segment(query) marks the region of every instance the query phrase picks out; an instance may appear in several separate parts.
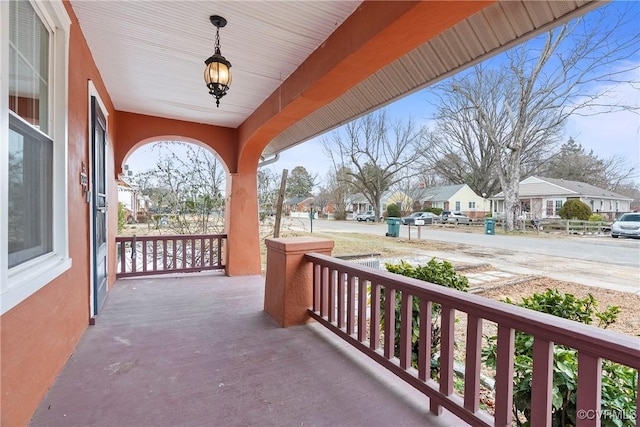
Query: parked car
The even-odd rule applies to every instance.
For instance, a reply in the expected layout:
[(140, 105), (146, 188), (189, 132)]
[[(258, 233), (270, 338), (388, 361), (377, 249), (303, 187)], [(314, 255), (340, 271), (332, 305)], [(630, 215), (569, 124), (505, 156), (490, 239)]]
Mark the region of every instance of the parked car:
[(640, 237), (640, 213), (626, 213), (621, 216), (612, 224), (611, 229), (611, 238), (617, 238), (621, 236), (636, 237)]
[(446, 222), (448, 223), (459, 224), (464, 224), (468, 225), (472, 223), (472, 219), (465, 215), (460, 212), (451, 212), (447, 217)]
[(408, 216), (401, 218), (402, 225), (414, 225), (416, 219), (420, 219), (424, 220), (424, 224), (431, 224), (436, 223), (440, 221), (440, 217), (430, 212), (414, 212)]
[(357, 213), (356, 220), (359, 222), (365, 221), (375, 222), (375, 217), (376, 219), (375, 212), (373, 211), (366, 211), (366, 212), (358, 214)]

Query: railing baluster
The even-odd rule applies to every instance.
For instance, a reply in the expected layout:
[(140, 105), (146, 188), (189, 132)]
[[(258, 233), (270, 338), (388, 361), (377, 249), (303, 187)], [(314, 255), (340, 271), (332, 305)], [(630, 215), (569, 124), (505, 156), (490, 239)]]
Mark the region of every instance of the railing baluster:
[(322, 266), (321, 283), (321, 308), (320, 312), (322, 317), (327, 317), (328, 311), (328, 296), (329, 268)]
[(158, 241), (155, 239), (151, 241), (152, 245), (152, 259), (153, 271), (158, 271)]
[(126, 255), (125, 257), (126, 251), (126, 246), (127, 242), (121, 239), (119, 248), (120, 252), (120, 269), (119, 273), (123, 274), (126, 273)]
[(380, 284), (372, 282), (371, 285), (370, 312), (371, 310), (369, 333), (370, 339), (370, 343), (369, 347), (374, 350), (378, 350), (380, 343), (380, 298)]
[(167, 239), (163, 239), (162, 241), (163, 249), (163, 256), (162, 260), (163, 270), (167, 270), (169, 267), (167, 263), (168, 263), (167, 250), (168, 250)]
[(464, 399), (464, 407), (472, 412), (477, 412), (479, 408), (480, 378), (481, 362), (482, 340), (482, 318), (475, 315), (467, 314), (467, 321), (466, 351), (465, 364), (465, 376)]
[(368, 281), (363, 279), (364, 278), (360, 277), (358, 279), (359, 286), (358, 291), (358, 341), (363, 342), (367, 339), (366, 334), (367, 330), (366, 326), (367, 314), (367, 285)]
[(432, 303), (420, 297), (419, 308), (420, 306), (420, 327), (419, 344), (418, 365), (419, 377), (423, 382), (430, 378), (431, 362), (432, 354), (431, 356), (432, 334), (431, 326), (432, 308)]
[(322, 268), (319, 264), (315, 263), (313, 265), (313, 311), (318, 313), (320, 310), (321, 274), (321, 268)]
[(401, 325), (400, 332), (400, 364), (401, 368), (406, 369), (411, 366), (412, 356), (412, 296), (407, 292), (403, 291), (401, 297), (401, 308), (400, 321)]
[(533, 358), (531, 411), (531, 425), (536, 426), (543, 426), (550, 427), (552, 419), (552, 396), (553, 374), (553, 350), (554, 346), (552, 342), (535, 337), (534, 339), (533, 352)]
[(197, 242), (195, 238), (190, 238), (189, 241), (189, 246), (191, 255), (190, 266), (188, 267), (193, 268), (197, 267), (196, 260), (196, 252), (197, 250), (196, 245), (197, 247), (196, 242)]
[(147, 273), (148, 269), (148, 238), (144, 237), (140, 239), (140, 240), (142, 248), (142, 271)]
[(172, 240), (172, 262), (173, 268), (175, 271), (178, 267), (177, 249), (178, 243), (178, 239), (174, 237)]
[(137, 258), (137, 242), (135, 234), (132, 239), (131, 248), (132, 246), (131, 253), (132, 269), (132, 273), (135, 273), (137, 270), (136, 266)]
[[(455, 310), (442, 304), (441, 309), (441, 324), (440, 363), (439, 370), (440, 368), (439, 391), (447, 397), (453, 393), (453, 380), (454, 374), (453, 370), (454, 354), (454, 342), (455, 344), (454, 333)], [(442, 414), (442, 407), (434, 402), (430, 401), (431, 412), (438, 414)]]
[(216, 248), (216, 246), (218, 243), (217, 239), (213, 237), (210, 237), (207, 242), (208, 242), (208, 257), (209, 267), (211, 268), (215, 268), (216, 266), (216, 260), (214, 260), (214, 256)]
[(498, 324), (497, 341), (496, 379), (495, 386), (495, 426), (501, 426), (510, 427), (512, 423), (513, 383), (514, 341), (514, 329)]
[(201, 268), (206, 266), (207, 264), (208, 251), (206, 246), (205, 239), (203, 236), (201, 239), (200, 237), (200, 248), (199, 257), (200, 261), (197, 266)]
[(396, 290), (391, 288), (386, 287), (384, 291), (385, 306), (384, 345), (384, 356), (388, 359), (394, 358), (395, 352), (395, 296)]
[(187, 248), (187, 240), (186, 236), (179, 240), (181, 240), (182, 261), (181, 268), (184, 269), (188, 268), (187, 257), (188, 253)]
[(345, 287), (346, 274), (345, 272), (338, 270), (337, 297), (337, 311), (338, 309), (337, 318), (337, 324), (340, 329), (345, 328), (345, 299), (346, 285)]
[[(578, 373), (577, 396), (576, 407), (579, 414), (593, 414), (593, 416), (578, 416), (576, 420), (576, 427), (599, 427), (601, 424), (600, 416), (601, 402), (601, 386), (602, 358), (588, 354), (583, 351), (578, 351)], [(636, 426), (638, 421), (636, 417)], [(627, 414), (621, 414), (626, 416)]]
[(329, 322), (336, 322), (336, 292), (338, 275), (338, 271), (334, 269), (331, 269), (329, 274), (328, 299), (328, 318)]
[(347, 279), (348, 280), (347, 285), (347, 333), (352, 336), (355, 332), (355, 285), (356, 277), (349, 273)]

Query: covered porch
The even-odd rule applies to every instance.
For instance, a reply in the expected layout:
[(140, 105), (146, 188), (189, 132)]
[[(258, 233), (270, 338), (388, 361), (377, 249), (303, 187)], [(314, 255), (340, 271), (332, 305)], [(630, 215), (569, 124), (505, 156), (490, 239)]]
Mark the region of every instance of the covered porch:
[(227, 277), (220, 273), (197, 273), (162, 277), (119, 279), (113, 288), (99, 322), (87, 330), (69, 361), (31, 420), (30, 426), (56, 426), (141, 425), (314, 426), (361, 425), (444, 426), (467, 425), (447, 412), (440, 416), (429, 413), (428, 398), (351, 347), (317, 322), (283, 329), (263, 311), (265, 279), (261, 276)]
[[(514, 420), (513, 405), (516, 356), (514, 336), (517, 330), (533, 336), (531, 391), (531, 425), (551, 427), (554, 390), (554, 346), (566, 346), (577, 350), (577, 382), (573, 391), (577, 409), (575, 426), (600, 426), (603, 419), (614, 417), (625, 425), (637, 425), (636, 413), (616, 412), (602, 401), (605, 359), (638, 370), (640, 357), (637, 338), (519, 307), (330, 257), (333, 241), (309, 237), (268, 239), (267, 279), (257, 276), (229, 277), (214, 272), (118, 279), (98, 324), (86, 331), (64, 369), (40, 404), (29, 425), (84, 425), (347, 425), (510, 426)], [(488, 400), (481, 400), (482, 350), (486, 347), (483, 323), (493, 323), (497, 331), (495, 382)], [(432, 319), (437, 319), (440, 331), (435, 338)], [(463, 372), (462, 389), (453, 379)], [(639, 407), (636, 390), (630, 404)], [(431, 342), (439, 339), (439, 350), (434, 351)], [(418, 301), (418, 320), (413, 301)], [(437, 359), (437, 374), (431, 370)]]

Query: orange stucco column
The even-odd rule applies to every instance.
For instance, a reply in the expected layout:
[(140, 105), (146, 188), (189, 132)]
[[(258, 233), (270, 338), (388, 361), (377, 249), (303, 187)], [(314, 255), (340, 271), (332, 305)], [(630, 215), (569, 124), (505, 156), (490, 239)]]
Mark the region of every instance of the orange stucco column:
[(301, 237), (299, 238), (275, 238), (266, 240), (267, 252), (267, 267), (265, 293), (264, 310), (283, 327), (302, 324), (311, 320), (306, 310), (312, 306), (313, 300), (312, 282), (313, 278), (312, 263), (305, 260), (305, 253), (314, 252), (330, 256), (335, 243), (330, 240), (311, 237)]
[(247, 167), (243, 173), (232, 173), (227, 175), (226, 189), (225, 230), (227, 237), (226, 275), (230, 276), (253, 275), (261, 274), (260, 240), (259, 229), (257, 193), (257, 169), (249, 170)]

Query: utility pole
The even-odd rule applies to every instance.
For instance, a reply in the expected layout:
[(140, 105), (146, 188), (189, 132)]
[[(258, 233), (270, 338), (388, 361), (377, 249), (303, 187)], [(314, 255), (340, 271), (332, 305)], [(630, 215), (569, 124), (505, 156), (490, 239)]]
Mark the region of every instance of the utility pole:
[(280, 233), (280, 228), (284, 198), (286, 186), (288, 171), (287, 169), (283, 169), (280, 188), (278, 196), (276, 211), (276, 215), (274, 227), (274, 238), (278, 238)]

